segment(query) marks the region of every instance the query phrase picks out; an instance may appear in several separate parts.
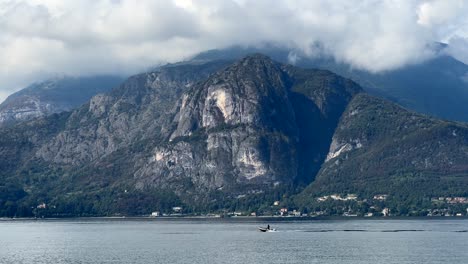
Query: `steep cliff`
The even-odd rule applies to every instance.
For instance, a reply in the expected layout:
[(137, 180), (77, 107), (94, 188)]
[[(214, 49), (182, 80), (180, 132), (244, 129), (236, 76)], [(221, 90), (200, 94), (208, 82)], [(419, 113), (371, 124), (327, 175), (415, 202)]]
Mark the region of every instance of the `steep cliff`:
[(72, 113), (67, 121), (65, 129), (54, 138), (42, 146), (36, 154), (38, 158), (51, 163), (79, 166), (97, 160), (121, 148), (125, 148), (137, 142), (150, 139), (154, 141), (162, 140), (169, 135), (167, 130), (174, 113), (173, 108), (182, 93), (195, 83), (227, 63), (218, 61), (198, 64), (194, 63), (170, 65), (160, 68), (155, 71), (138, 75), (131, 77), (120, 86), (107, 94), (100, 94), (92, 97), (90, 101)]
[(147, 186), (173, 186), (177, 182), (205, 190), (222, 190), (228, 194), (245, 195), (249, 192), (261, 192), (279, 185), (290, 185), (296, 183), (307, 183), (311, 181), (324, 158), (333, 127), (352, 96), (361, 91), (358, 85), (325, 71), (302, 70), (289, 66), (281, 65), (262, 55), (252, 55), (241, 60), (196, 85), (184, 94), (179, 102), (174, 120), (174, 129), (166, 145), (156, 146), (148, 163), (143, 164), (135, 174), (140, 188)]

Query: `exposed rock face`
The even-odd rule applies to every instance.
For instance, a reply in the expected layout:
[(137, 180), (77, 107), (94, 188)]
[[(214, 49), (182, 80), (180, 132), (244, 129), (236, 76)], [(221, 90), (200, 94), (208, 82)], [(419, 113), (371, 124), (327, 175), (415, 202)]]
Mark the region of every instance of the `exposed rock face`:
[[(262, 55), (253, 55), (234, 64), (188, 90), (179, 102), (178, 111), (174, 120), (176, 129), (171, 133), (169, 145), (162, 147), (157, 147), (148, 163), (138, 170), (135, 175), (140, 187), (165, 184), (168, 178), (176, 180), (191, 179), (195, 186), (210, 189), (231, 188), (239, 184), (288, 184), (303, 179), (311, 179), (314, 173), (313, 158), (306, 154), (318, 154), (316, 162), (320, 163), (324, 159), (320, 155), (320, 145), (310, 140), (310, 128), (304, 129), (303, 123), (315, 123), (314, 115), (330, 123), (336, 123), (348, 100), (361, 89), (357, 85), (350, 83), (351, 87), (331, 82), (316, 83), (322, 73), (328, 77), (333, 74), (317, 71), (300, 71), (274, 62)], [(301, 107), (296, 108), (292, 105), (298, 101), (298, 96), (318, 110), (313, 113)], [(316, 138), (325, 142), (330, 140), (325, 133)], [(306, 145), (311, 149), (304, 150), (300, 144)], [(305, 95), (294, 90), (301, 88)], [(326, 128), (327, 124), (315, 124)], [(300, 121), (295, 117), (299, 113)], [(309, 164), (302, 164), (306, 159)]]
[(21, 104), (16, 105), (12, 105), (0, 112), (0, 123), (5, 124), (13, 123), (17, 121), (23, 121), (47, 115), (47, 114), (69, 110), (69, 108), (64, 106), (57, 105), (53, 105), (50, 103), (43, 102), (38, 98), (31, 96), (23, 96)]
[(327, 155), (326, 162), (339, 156), (347, 152), (351, 151), (355, 149), (358, 149), (362, 147), (362, 144), (359, 139), (351, 140), (347, 142), (340, 142), (335, 138), (334, 137), (331, 144), (329, 153)]
[(149, 181), (155, 182), (166, 181), (166, 178), (187, 178), (194, 179), (194, 184), (211, 189), (220, 188), (231, 183), (256, 181), (266, 183), (289, 182), (297, 176), (297, 152), (298, 132), (294, 112), (288, 97), (286, 77), (280, 66), (269, 59), (260, 55), (256, 55), (240, 61), (193, 87), (182, 98), (178, 112), (175, 118), (176, 128), (171, 135), (169, 147), (155, 149), (155, 158), (149, 164), (137, 172), (136, 176), (145, 184)]
[(153, 72), (141, 74), (130, 78), (118, 88), (108, 94), (96, 95), (85, 105), (72, 113), (67, 123), (66, 128), (37, 152), (37, 156), (48, 162), (52, 162), (60, 164), (79, 165), (91, 162), (110, 154), (120, 148), (126, 147), (136, 142), (151, 138), (155, 140), (161, 139), (169, 135), (167, 130), (172, 118), (174, 105), (185, 90), (198, 80), (202, 79), (225, 64), (225, 62), (211, 62), (204, 64), (193, 64), (171, 65), (159, 69)]
[(112, 76), (97, 76), (93, 77), (79, 77), (81, 78), (65, 77), (57, 78), (34, 84), (8, 97), (0, 106), (0, 126), (13, 124), (17, 122), (25, 121), (44, 116), (65, 111), (69, 111), (79, 106), (89, 100), (92, 96), (109, 91), (123, 81), (122, 77)]
[(282, 130), (288, 130), (295, 129), (295, 120), (289, 120), (284, 118), (294, 118), (293, 110), (288, 99), (288, 86), (286, 76), (279, 65), (261, 55), (256, 55), (240, 61), (221, 72), (213, 76), (203, 83), (201, 87), (195, 87), (186, 95), (188, 99), (184, 100), (178, 115), (178, 127), (171, 137), (186, 136), (199, 128), (210, 129), (222, 125), (260, 124), (269, 128), (278, 128)]

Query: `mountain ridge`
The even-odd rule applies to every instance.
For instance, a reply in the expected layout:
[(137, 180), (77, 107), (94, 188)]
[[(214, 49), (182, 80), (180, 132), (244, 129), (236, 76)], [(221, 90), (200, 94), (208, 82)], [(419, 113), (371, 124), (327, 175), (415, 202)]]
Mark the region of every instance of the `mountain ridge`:
[(11, 125), (23, 121), (28, 121), (35, 118), (65, 111), (70, 111), (84, 103), (96, 94), (109, 91), (123, 81), (123, 77), (108, 75), (101, 76), (81, 77), (74, 77), (64, 76), (51, 79), (41, 82), (35, 83), (7, 97), (7, 99), (0, 104), (0, 126)]
[(220, 59), (238, 59), (248, 54), (258, 52), (266, 54), (275, 60), (284, 63), (292, 63), (298, 67), (305, 68), (325, 69), (352, 80), (362, 86), (368, 93), (397, 103), (408, 109), (440, 118), (468, 122), (468, 115), (466, 115), (465, 106), (468, 99), (468, 84), (467, 80), (468, 66), (445, 53), (446, 44), (436, 43), (432, 46), (436, 56), (423, 62), (404, 66), (400, 68), (373, 74), (364, 70), (355, 69), (352, 65), (335, 61), (332, 57), (322, 56), (310, 57), (297, 50), (273, 45), (266, 45), (262, 47), (244, 47), (236, 46), (219, 50), (211, 50), (195, 55), (192, 59), (196, 61), (204, 61)]
[[(108, 93), (94, 96), (89, 102), (72, 111), (41, 118), (0, 129), (1, 180), (0, 215), (31, 215), (39, 212), (53, 216), (140, 215), (156, 210), (170, 213), (172, 206), (181, 206), (191, 213), (228, 211), (273, 212), (273, 201), (281, 201), (282, 205), (309, 210), (315, 209), (317, 196), (352, 192), (364, 197), (388, 190), (393, 192), (395, 200), (405, 204), (405, 198), (412, 194), (406, 206), (415, 206), (432, 195), (466, 195), (462, 190), (468, 185), (463, 162), (468, 159), (467, 124), (439, 120), (405, 110), (390, 102), (367, 95), (357, 83), (326, 70), (303, 69), (273, 61), (264, 55), (254, 54), (233, 63), (227, 60), (171, 65), (131, 77), (119, 87)], [(428, 184), (443, 178), (444, 184), (437, 194)], [(54, 207), (47, 210), (30, 210), (41, 202)], [(400, 150), (407, 151), (409, 159), (397, 154)], [(431, 170), (425, 169), (426, 159), (433, 166)], [(457, 144), (457, 151), (450, 151)], [(436, 145), (432, 152), (426, 151)]]

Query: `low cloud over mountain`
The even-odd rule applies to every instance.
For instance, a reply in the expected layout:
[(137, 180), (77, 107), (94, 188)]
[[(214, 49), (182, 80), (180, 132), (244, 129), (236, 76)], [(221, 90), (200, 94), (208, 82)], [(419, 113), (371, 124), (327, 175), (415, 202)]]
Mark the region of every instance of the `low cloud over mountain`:
[(443, 0), (426, 1), (414, 0), (388, 1), (351, 1), (345, 0), (333, 1), (317, 0), (313, 1), (297, 0), (271, 2), (266, 0), (228, 0), (224, 1), (204, 0), (142, 0), (138, 1), (122, 0), (85, 0), (81, 1), (61, 0), (8, 0), (0, 2), (0, 56), (0, 100), (4, 99), (7, 95), (31, 82), (47, 78), (57, 73), (80, 75), (127, 73), (137, 72), (155, 64), (180, 60), (204, 50), (235, 45), (260, 45), (270, 43), (297, 49), (309, 56), (331, 56), (356, 68), (377, 72), (395, 69), (404, 65), (420, 62), (435, 55), (433, 42), (444, 42), (449, 44), (447, 52), (464, 63), (468, 62), (466, 55), (468, 36), (468, 2), (460, 0), (447, 1)]

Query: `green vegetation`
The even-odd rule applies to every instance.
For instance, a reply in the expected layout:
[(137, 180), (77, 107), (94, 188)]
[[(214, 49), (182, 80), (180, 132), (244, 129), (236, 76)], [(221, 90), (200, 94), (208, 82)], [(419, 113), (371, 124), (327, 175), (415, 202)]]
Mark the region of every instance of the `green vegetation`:
[[(353, 146), (352, 150), (347, 151), (330, 160), (323, 165), (314, 182), (302, 193), (297, 197), (296, 202), (305, 207), (312, 207), (316, 206), (315, 198), (324, 195), (353, 193), (364, 199), (369, 199), (375, 195), (386, 194), (392, 198), (384, 203), (386, 207), (391, 207), (394, 212), (405, 215), (423, 208), (428, 209), (432, 208), (430, 201), (432, 197), (468, 197), (468, 167), (465, 163), (468, 159), (468, 127), (463, 124), (438, 120), (410, 112), (388, 102), (366, 95), (359, 95), (351, 103), (346, 110), (334, 135), (334, 140), (337, 144)], [(360, 148), (355, 145), (357, 141), (361, 144)]]

